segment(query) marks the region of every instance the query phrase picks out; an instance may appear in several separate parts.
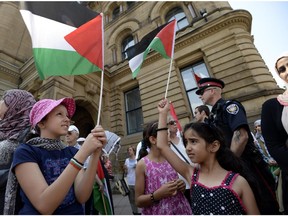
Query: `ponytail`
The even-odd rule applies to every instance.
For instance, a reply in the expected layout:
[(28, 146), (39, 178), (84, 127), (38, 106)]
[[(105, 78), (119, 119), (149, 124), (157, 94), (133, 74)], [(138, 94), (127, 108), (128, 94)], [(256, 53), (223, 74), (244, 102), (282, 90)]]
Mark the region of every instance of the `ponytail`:
[(152, 136), (156, 138), (157, 137), (157, 133), (156, 129), (158, 128), (158, 123), (159, 122), (156, 121), (148, 123), (146, 127), (144, 128), (143, 133), (143, 138), (141, 142), (142, 142), (141, 148), (139, 152), (139, 156), (137, 160), (138, 161), (142, 158), (148, 155), (147, 147), (151, 148), (151, 144), (149, 138), (151, 136)]

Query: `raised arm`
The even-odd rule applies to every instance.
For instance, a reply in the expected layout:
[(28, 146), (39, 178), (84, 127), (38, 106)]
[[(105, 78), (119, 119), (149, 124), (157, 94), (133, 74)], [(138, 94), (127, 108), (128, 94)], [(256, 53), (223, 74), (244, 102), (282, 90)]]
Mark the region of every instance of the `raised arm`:
[(169, 111), (169, 103), (167, 99), (163, 99), (158, 103), (159, 119), (158, 125), (157, 140), (157, 147), (160, 149), (161, 153), (175, 170), (187, 180), (190, 185), (193, 169), (194, 168), (183, 161), (173, 152), (168, 144), (168, 137), (167, 130), (162, 130), (167, 127), (167, 115)]

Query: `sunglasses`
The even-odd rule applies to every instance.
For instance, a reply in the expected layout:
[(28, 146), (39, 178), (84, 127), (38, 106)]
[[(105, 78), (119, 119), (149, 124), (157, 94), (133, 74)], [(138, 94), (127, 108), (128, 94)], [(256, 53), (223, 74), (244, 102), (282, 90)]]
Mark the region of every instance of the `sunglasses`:
[(169, 121), (168, 124), (171, 125), (176, 125), (176, 121)]
[(206, 88), (199, 92), (199, 96), (200, 94), (202, 96), (205, 92), (216, 88)]
[(278, 73), (280, 74), (285, 72), (286, 71), (286, 67), (284, 66), (282, 66), (278, 68)]

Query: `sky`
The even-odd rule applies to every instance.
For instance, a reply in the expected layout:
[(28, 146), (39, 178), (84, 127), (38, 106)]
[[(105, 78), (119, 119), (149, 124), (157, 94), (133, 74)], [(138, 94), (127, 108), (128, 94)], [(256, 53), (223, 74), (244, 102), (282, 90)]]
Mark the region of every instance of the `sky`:
[(279, 87), (283, 88), (285, 84), (278, 76), (274, 69), (274, 65), (276, 60), (279, 55), (283, 53), (288, 51), (288, 13), (288, 1), (260, 1), (256, 0), (252, 1), (243, 0), (239, 1), (237, 0), (233, 0), (228, 2), (233, 9), (244, 9), (250, 12), (252, 16), (252, 28), (251, 33), (254, 37), (254, 43), (258, 51), (264, 60), (270, 72), (271, 72)]

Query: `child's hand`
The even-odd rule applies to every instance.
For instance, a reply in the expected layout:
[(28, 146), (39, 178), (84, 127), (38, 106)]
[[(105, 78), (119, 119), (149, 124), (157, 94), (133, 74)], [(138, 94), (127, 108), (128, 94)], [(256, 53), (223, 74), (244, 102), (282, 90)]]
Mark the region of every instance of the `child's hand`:
[(86, 139), (83, 144), (81, 148), (79, 149), (81, 150), (85, 150), (83, 151), (87, 152), (87, 157), (93, 153), (93, 152), (98, 151), (100, 152), (101, 151), (103, 147), (103, 143), (92, 133), (90, 133), (86, 138)]
[(159, 113), (166, 112), (166, 113), (169, 112), (169, 104), (168, 99), (162, 99), (158, 104), (158, 109)]
[(105, 132), (105, 130), (101, 127), (103, 126), (100, 125), (96, 126), (93, 130), (92, 128), (91, 132), (93, 135), (95, 137), (105, 145), (107, 142), (107, 138)]
[(176, 181), (177, 185), (177, 190), (183, 192), (184, 194), (186, 187), (186, 186), (185, 182), (181, 179), (177, 179)]
[(173, 196), (177, 194), (177, 185), (176, 181), (171, 181), (169, 182), (168, 182), (162, 185), (161, 186), (157, 191), (157, 192), (161, 198), (162, 199), (164, 198)]

